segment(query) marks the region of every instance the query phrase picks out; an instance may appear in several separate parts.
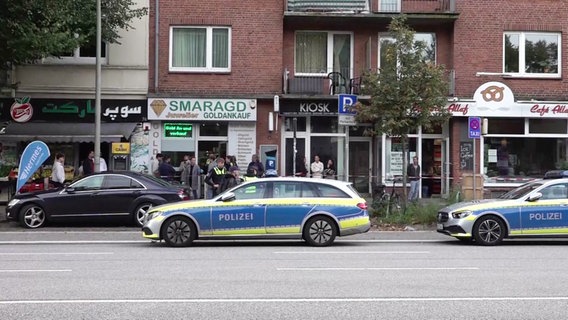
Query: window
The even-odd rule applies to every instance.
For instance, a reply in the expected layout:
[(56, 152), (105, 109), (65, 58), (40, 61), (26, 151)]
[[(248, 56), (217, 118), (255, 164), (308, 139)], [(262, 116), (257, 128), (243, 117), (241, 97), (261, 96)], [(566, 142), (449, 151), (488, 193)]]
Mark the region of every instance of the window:
[(399, 12), (401, 11), (400, 6), (400, 0), (379, 0), (379, 11), (382, 12)]
[(291, 198), (312, 197), (316, 197), (316, 195), (312, 189), (311, 190), (310, 184), (308, 184), (297, 182), (274, 182), (273, 198)]
[(101, 189), (102, 183), (103, 185), (104, 176), (100, 175), (96, 175), (98, 176), (89, 177), (76, 182), (70, 186), (76, 190), (76, 191), (91, 190), (96, 190)]
[(170, 71), (210, 72), (230, 72), (230, 67), (231, 29), (227, 27), (172, 27), (170, 33)]
[[(55, 57), (49, 57), (44, 59), (43, 62), (50, 64), (52, 63), (57, 64), (59, 63), (64, 64), (96, 64), (96, 37), (93, 35), (85, 45), (81, 46), (70, 52), (61, 53), (59, 58)], [(107, 46), (105, 42), (101, 42), (101, 63), (106, 65), (107, 51)]]
[(351, 198), (346, 193), (332, 186), (323, 184), (315, 184), (316, 188), (319, 192), (321, 197), (340, 198)]
[(351, 78), (352, 42), (352, 37), (350, 33), (328, 32), (302, 31), (296, 33), (295, 62), (295, 75), (320, 75), (325, 76), (331, 72), (339, 72), (346, 78)]
[(105, 188), (110, 189), (124, 189), (139, 188), (143, 188), (143, 186), (138, 183), (130, 178), (123, 176), (114, 175), (110, 175), (105, 178)]
[(560, 65), (561, 49), (560, 33), (539, 33), (517, 32), (506, 32), (504, 35), (504, 49), (503, 72), (515, 76), (546, 77), (552, 77), (556, 78), (560, 77), (561, 66)]
[(542, 194), (541, 200), (567, 199), (568, 197), (568, 189), (566, 184), (556, 184), (544, 188), (540, 191)]
[(261, 199), (265, 197), (267, 186), (266, 182), (260, 182), (258, 183), (250, 184), (241, 187), (234, 190), (235, 198), (236, 200), (257, 199)]
[[(424, 62), (436, 62), (436, 35), (433, 33), (415, 33), (414, 38), (416, 43), (421, 41), (424, 46), (424, 50), (422, 54)], [(388, 51), (393, 49), (395, 45), (395, 39), (389, 36), (384, 36), (380, 35), (379, 38), (379, 65), (381, 69), (390, 67), (387, 65), (385, 65), (386, 57)], [(396, 66), (389, 66), (394, 68)]]

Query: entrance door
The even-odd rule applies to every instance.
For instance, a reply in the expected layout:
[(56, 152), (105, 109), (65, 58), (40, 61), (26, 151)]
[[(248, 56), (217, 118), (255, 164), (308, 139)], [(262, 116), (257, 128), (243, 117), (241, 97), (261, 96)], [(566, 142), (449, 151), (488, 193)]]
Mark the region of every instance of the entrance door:
[(296, 173), (298, 168), (303, 165), (304, 157), (306, 157), (305, 148), (306, 143), (305, 138), (296, 138), (296, 148), (297, 152), (296, 161), (296, 168), (294, 168), (294, 138), (286, 138), (285, 141), (286, 146), (285, 151), (285, 176), (292, 176)]
[(354, 188), (361, 193), (370, 193), (371, 177), (372, 176), (371, 171), (371, 141), (357, 141), (349, 140), (349, 179), (353, 184)]

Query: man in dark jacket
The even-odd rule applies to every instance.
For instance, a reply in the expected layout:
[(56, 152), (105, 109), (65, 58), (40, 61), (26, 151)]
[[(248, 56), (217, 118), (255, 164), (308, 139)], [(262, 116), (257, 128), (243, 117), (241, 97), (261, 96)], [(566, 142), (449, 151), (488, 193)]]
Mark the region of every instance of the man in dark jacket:
[(262, 163), (259, 160), (258, 156), (255, 154), (253, 154), (252, 157), (251, 161), (248, 165), (247, 169), (253, 168), (256, 171), (257, 177), (262, 177), (264, 173), (264, 167)]
[(224, 177), (227, 172), (225, 168), (225, 160), (222, 158), (217, 158), (217, 166), (211, 169), (208, 173), (205, 179), (205, 183), (211, 187), (213, 192), (213, 198), (220, 193), (220, 187), (223, 181)]
[(167, 181), (173, 181), (176, 172), (175, 168), (171, 165), (171, 157), (167, 156), (164, 156), (163, 161), (159, 166), (158, 169), (161, 178)]
[(234, 166), (229, 169), (230, 172), (226, 174), (225, 175), (221, 183), (220, 192), (223, 192), (241, 183), (243, 180), (240, 176), (240, 172), (238, 167)]

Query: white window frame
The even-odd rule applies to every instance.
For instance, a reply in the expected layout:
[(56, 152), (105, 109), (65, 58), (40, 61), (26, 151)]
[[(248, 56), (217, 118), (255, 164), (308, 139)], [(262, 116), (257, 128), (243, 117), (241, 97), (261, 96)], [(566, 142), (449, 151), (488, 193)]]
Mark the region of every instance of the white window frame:
[[(381, 63), (381, 39), (389, 39), (393, 41), (394, 43), (395, 39), (390, 34), (386, 33), (379, 33), (378, 37), (377, 46), (377, 70), (380, 69)], [(433, 35), (435, 43), (434, 62), (434, 64), (437, 64), (438, 52), (437, 54), (438, 47), (437, 34), (434, 32), (418, 32), (414, 34), (429, 34)], [(397, 65), (399, 63), (397, 58)], [(416, 38), (415, 36), (415, 40), (416, 42)]]
[(378, 0), (377, 5), (378, 3), (378, 12), (385, 13), (392, 13), (392, 12), (396, 13), (400, 13), (401, 11), (401, 0), (397, 0), (397, 8), (395, 10), (387, 11), (381, 10), (381, 2), (385, 0)]
[[(52, 56), (44, 58), (40, 61), (44, 64), (77, 64), (92, 65), (96, 64), (96, 57), (81, 57), (80, 52), (81, 47), (78, 47), (73, 50), (73, 56), (64, 56), (56, 57)], [(101, 50), (101, 64), (106, 65), (108, 61), (107, 59), (109, 50), (109, 44), (105, 42), (105, 46), (104, 50)]]
[[(169, 33), (169, 72), (192, 72), (197, 73), (201, 72), (212, 73), (224, 73), (231, 72), (232, 48), (232, 28), (227, 26), (171, 26)], [(173, 67), (173, 33), (174, 29), (185, 29), (183, 28), (200, 29), (206, 29), (206, 67)], [(213, 68), (213, 55), (212, 51), (213, 43), (213, 29), (228, 29), (228, 63), (227, 68)]]
[[(517, 31), (513, 32), (503, 32), (502, 59), (502, 67), (503, 75), (508, 77), (521, 78), (552, 78), (557, 79), (561, 78), (562, 72), (562, 34), (558, 32), (522, 32)], [(525, 73), (525, 38), (527, 34), (539, 34), (556, 35), (558, 42), (558, 52), (557, 56), (558, 66), (558, 72), (554, 74), (550, 73)], [(520, 72), (516, 73), (510, 72), (505, 72), (505, 37), (508, 35), (519, 35), (519, 68)]]
[[(353, 71), (354, 67), (354, 36), (353, 32), (341, 31), (310, 30), (299, 30), (295, 32), (294, 43), (294, 76), (326, 76), (333, 71), (333, 36), (337, 34), (346, 34), (350, 35), (350, 66), (349, 75), (343, 75), (348, 79), (352, 78)], [(312, 32), (327, 33), (327, 70), (322, 73), (308, 73), (296, 72), (297, 59), (296, 52), (296, 35), (302, 32)]]

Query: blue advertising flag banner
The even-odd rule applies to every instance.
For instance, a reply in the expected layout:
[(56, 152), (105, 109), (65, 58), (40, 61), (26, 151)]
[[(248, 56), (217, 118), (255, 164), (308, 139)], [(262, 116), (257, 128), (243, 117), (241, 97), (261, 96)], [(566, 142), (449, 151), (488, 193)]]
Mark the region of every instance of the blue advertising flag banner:
[(27, 181), (43, 163), (50, 156), (50, 152), (48, 146), (44, 142), (40, 141), (33, 141), (26, 147), (21, 157), (18, 170), (18, 176), (17, 181), (16, 192), (18, 192), (21, 188)]

